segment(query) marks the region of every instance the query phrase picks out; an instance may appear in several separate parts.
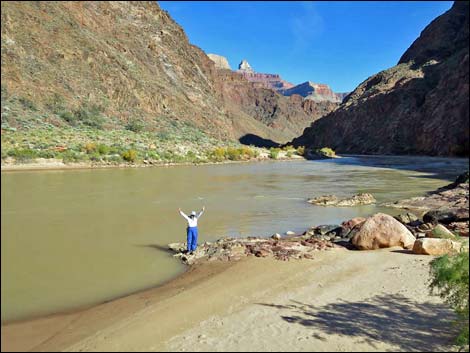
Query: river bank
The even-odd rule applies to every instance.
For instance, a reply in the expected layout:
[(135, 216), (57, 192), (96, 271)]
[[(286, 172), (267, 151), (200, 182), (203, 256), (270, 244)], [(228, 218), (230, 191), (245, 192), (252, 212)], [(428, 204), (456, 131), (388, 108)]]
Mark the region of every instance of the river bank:
[(34, 162), (22, 164), (2, 164), (0, 168), (2, 172), (28, 171), (43, 170), (70, 170), (93, 169), (145, 168), (158, 167), (187, 166), (220, 165), (246, 163), (254, 163), (274, 161), (295, 161), (304, 160), (304, 157), (297, 155), (285, 156), (285, 154), (275, 159), (271, 158), (266, 154), (258, 158), (254, 158), (246, 160), (228, 160), (216, 162), (204, 162), (200, 163), (188, 162), (173, 163), (171, 162), (131, 164), (127, 163), (114, 164), (92, 163), (88, 162), (72, 163), (65, 163), (61, 160), (57, 159), (38, 159)]
[(416, 350), (445, 351), (452, 348), (451, 312), (437, 297), (429, 295), (427, 288), (429, 256), (402, 254), (398, 249), (358, 252), (337, 249), (318, 253), (314, 259), (283, 262), (271, 259), (249, 258), (239, 262), (225, 263), (218, 262), (196, 267), (164, 286), (120, 299), (82, 311), (2, 326), (2, 351), (206, 351), (293, 351), (381, 351), (390, 350), (407, 351)]

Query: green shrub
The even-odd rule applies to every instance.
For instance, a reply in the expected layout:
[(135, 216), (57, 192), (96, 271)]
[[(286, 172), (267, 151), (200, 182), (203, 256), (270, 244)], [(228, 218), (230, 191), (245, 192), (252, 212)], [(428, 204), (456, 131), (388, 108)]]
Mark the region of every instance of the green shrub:
[(64, 120), (70, 124), (70, 125), (75, 126), (78, 124), (78, 120), (76, 116), (72, 113), (67, 111), (63, 111), (59, 113), (59, 116)]
[(196, 153), (193, 151), (188, 151), (186, 154), (186, 158), (190, 161), (194, 161), (198, 159)]
[(160, 157), (157, 152), (151, 150), (151, 151), (146, 152), (146, 158), (148, 159), (155, 160), (159, 160), (160, 158)]
[(102, 158), (98, 151), (96, 151), (88, 155), (89, 160), (98, 162), (103, 160), (102, 159)]
[(97, 149), (97, 147), (95, 143), (91, 142), (84, 144), (83, 151), (86, 152), (88, 154), (94, 153)]
[(291, 145), (287, 145), (283, 147), (282, 148), (283, 151), (288, 151), (295, 150), (295, 148)]
[(31, 149), (25, 148), (27, 149), (13, 149), (8, 151), (7, 154), (9, 156), (14, 157), (16, 161), (20, 162), (24, 162), (29, 161), (33, 159), (38, 158), (39, 154), (38, 151)]
[(297, 155), (302, 156), (304, 156), (305, 152), (305, 147), (303, 146), (299, 146), (296, 150)]
[(55, 158), (57, 152), (50, 150), (40, 150), (42, 151), (38, 151), (38, 157), (41, 158)]
[(171, 134), (169, 132), (163, 131), (159, 131), (161, 132), (156, 133), (156, 136), (157, 140), (162, 141), (167, 141), (171, 139)]
[(86, 155), (84, 155), (76, 151), (72, 150), (67, 150), (61, 154), (63, 163), (79, 162), (80, 161), (86, 160), (88, 156)]
[(279, 149), (281, 148), (276, 148), (272, 147), (271, 149), (270, 147), (269, 153), (270, 151), (269, 157), (272, 159), (277, 159), (281, 150)]
[(137, 151), (131, 149), (126, 151), (125, 151), (121, 153), (121, 157), (126, 161), (131, 162), (135, 162), (137, 158)]
[(97, 150), (100, 155), (106, 155), (110, 153), (110, 147), (106, 146), (108, 145), (102, 144), (100, 144), (97, 146)]
[(249, 159), (254, 158), (256, 153), (255, 152), (254, 150), (247, 146), (243, 146), (240, 148), (240, 152), (243, 157), (247, 159)]
[(328, 147), (324, 147), (316, 151), (318, 153), (324, 156), (331, 157), (337, 156), (336, 155), (335, 151)]
[(145, 125), (143, 121), (142, 120), (134, 119), (133, 119), (126, 124), (125, 128), (130, 131), (137, 132), (135, 133), (141, 132), (145, 129)]
[(227, 158), (230, 160), (236, 161), (237, 160), (241, 160), (242, 158), (242, 153), (240, 149), (229, 147), (226, 152)]
[(446, 303), (450, 305), (457, 314), (456, 324), (459, 328), (460, 332), (456, 340), (457, 344), (468, 350), (469, 340), (469, 252), (463, 252), (456, 255), (450, 256), (446, 255), (435, 259), (431, 262), (431, 290), (437, 290)]
[(225, 160), (227, 151), (226, 148), (222, 147), (216, 147), (209, 155), (209, 157), (211, 160), (219, 162)]
[(102, 107), (95, 104), (83, 104), (80, 108), (74, 111), (74, 115), (78, 121), (85, 125), (98, 129), (102, 129), (105, 121), (104, 117), (102, 115)]
[(121, 155), (115, 154), (111, 155), (108, 155), (103, 157), (103, 160), (106, 161), (114, 163), (118, 163), (122, 162), (122, 158)]

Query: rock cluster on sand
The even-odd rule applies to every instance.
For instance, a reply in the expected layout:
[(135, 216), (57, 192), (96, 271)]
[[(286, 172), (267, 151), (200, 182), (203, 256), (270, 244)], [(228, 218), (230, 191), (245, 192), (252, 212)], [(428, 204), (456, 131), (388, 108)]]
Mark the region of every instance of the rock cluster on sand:
[(266, 257), (271, 256), (279, 260), (300, 259), (305, 258), (309, 259), (313, 258), (313, 252), (320, 250), (325, 250), (338, 247), (331, 242), (313, 237), (298, 236), (282, 239), (272, 239), (252, 237), (246, 238), (222, 238), (215, 242), (206, 242), (201, 245), (191, 255), (185, 252), (186, 243), (173, 243), (168, 245), (169, 249), (177, 254), (173, 255), (179, 258), (185, 263), (190, 265), (207, 261), (236, 261), (247, 256)]
[(457, 221), (465, 221), (469, 219), (468, 213), (469, 207), (469, 183), (461, 183), (456, 185), (453, 183), (448, 186), (429, 193), (427, 196), (417, 197), (412, 198), (389, 203), (382, 204), (382, 206), (389, 207), (399, 208), (424, 212), (428, 212), (428, 215), (424, 219), (424, 221), (448, 222), (449, 223)]
[(334, 195), (324, 195), (319, 197), (313, 198), (308, 200), (309, 203), (317, 205), (326, 206), (340, 206), (338, 207), (353, 206), (373, 204), (376, 202), (375, 198), (369, 193), (360, 193), (348, 198), (343, 198), (341, 199)]

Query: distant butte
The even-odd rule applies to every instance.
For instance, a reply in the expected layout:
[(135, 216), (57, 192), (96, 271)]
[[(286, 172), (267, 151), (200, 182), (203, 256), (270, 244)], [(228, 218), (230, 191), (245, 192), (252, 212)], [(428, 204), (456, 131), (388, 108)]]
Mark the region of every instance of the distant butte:
[[(317, 102), (324, 101), (328, 101), (336, 103), (340, 103), (347, 94), (348, 93), (334, 93), (328, 85), (316, 83), (308, 81), (297, 85), (295, 85), (282, 79), (279, 74), (261, 73), (256, 72), (248, 62), (246, 59), (243, 59), (238, 66), (237, 73), (241, 74), (244, 78), (253, 83), (258, 87), (272, 89), (283, 95), (288, 96), (297, 94), (303, 97)], [(208, 54), (209, 58), (215, 63), (217, 68), (229, 69), (230, 67), (226, 58), (222, 56), (214, 54)]]

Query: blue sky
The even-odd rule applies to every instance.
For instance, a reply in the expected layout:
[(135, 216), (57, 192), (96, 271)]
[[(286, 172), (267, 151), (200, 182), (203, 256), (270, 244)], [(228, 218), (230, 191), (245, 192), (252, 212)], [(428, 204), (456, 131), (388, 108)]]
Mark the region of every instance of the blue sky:
[(371, 75), (395, 65), (405, 51), (433, 19), (447, 11), (453, 4), (449, 1), (406, 1), (348, 2), (320, 1), (311, 2), (289, 1), (270, 2), (256, 1), (164, 1), (159, 3), (185, 31), (191, 43), (207, 52), (226, 56), (233, 70), (237, 68), (240, 61), (246, 58), (256, 72), (280, 74), (282, 78), (295, 84), (310, 81), (329, 84), (336, 93), (350, 91)]

